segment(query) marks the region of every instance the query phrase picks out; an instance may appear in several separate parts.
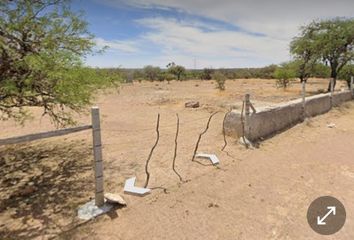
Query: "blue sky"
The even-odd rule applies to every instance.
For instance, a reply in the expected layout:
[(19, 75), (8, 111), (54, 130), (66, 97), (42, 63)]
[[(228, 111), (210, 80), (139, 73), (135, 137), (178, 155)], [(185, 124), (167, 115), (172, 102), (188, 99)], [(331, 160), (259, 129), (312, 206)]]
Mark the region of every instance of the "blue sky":
[(90, 66), (97, 67), (112, 67), (135, 68), (150, 65), (165, 67), (167, 63), (172, 61), (188, 68), (221, 67), (259, 67), (274, 63), (277, 64), (290, 59), (288, 47), (291, 40), (298, 32), (299, 27), (315, 19), (329, 18), (338, 16), (345, 17), (353, 17), (354, 1), (348, 0), (337, 1), (319, 0), (306, 1), (302, 0), (293, 1), (279, 0), (258, 1), (254, 0), (243, 1), (231, 0), (191, 0), (187, 1), (179, 0), (132, 0), (128, 1), (114, 0), (72, 0), (72, 8), (76, 11), (81, 10), (85, 11), (85, 17), (89, 24), (89, 30), (96, 36), (95, 41), (99, 47), (109, 46), (103, 54), (86, 57), (85, 63)]

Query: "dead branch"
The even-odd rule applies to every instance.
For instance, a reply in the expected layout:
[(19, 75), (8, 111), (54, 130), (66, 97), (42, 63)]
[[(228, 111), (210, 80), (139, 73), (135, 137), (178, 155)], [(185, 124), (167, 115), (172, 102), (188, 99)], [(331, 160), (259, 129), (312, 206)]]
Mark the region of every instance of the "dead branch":
[(224, 150), (226, 147), (228, 143), (227, 142), (226, 136), (225, 125), (226, 118), (229, 113), (231, 113), (232, 109), (231, 107), (230, 109), (225, 115), (223, 121), (223, 132), (222, 130), (223, 134), (224, 141), (224, 145), (221, 150), (221, 151), (225, 151)]
[(255, 113), (257, 112), (255, 108), (251, 102), (250, 101), (250, 106), (254, 114)]
[(157, 135), (155, 143), (152, 148), (148, 157), (146, 161), (145, 168), (146, 177), (146, 181), (144, 187), (145, 189), (148, 185), (150, 177), (150, 174), (148, 170), (148, 166), (151, 159), (153, 153), (159, 141), (160, 136), (159, 131), (160, 118), (160, 114), (158, 114), (156, 127), (156, 131)]
[(180, 123), (179, 119), (179, 115), (177, 114), (176, 113), (177, 121), (177, 125), (175, 139), (175, 145), (173, 161), (172, 168), (175, 173), (179, 178), (179, 179), (182, 183), (183, 180), (180, 174), (176, 171), (175, 167), (175, 163), (177, 155), (178, 142), (179, 128)]
[(197, 153), (200, 141), (201, 141), (201, 137), (208, 131), (209, 127), (212, 117), (218, 113), (220, 112), (215, 112), (211, 114), (208, 120), (205, 130), (201, 133), (200, 134), (196, 143), (196, 144), (193, 155), (192, 160), (193, 161), (195, 161), (195, 157)]

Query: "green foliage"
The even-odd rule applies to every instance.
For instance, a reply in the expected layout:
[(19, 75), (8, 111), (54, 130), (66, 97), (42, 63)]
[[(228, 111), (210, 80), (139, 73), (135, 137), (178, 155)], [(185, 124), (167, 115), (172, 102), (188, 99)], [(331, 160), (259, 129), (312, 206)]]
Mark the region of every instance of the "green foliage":
[(178, 80), (182, 80), (182, 77), (184, 77), (186, 73), (186, 69), (182, 66), (178, 65), (177, 66), (174, 62), (167, 64), (168, 72), (171, 74), (175, 75), (177, 79)]
[(217, 85), (216, 88), (222, 91), (226, 90), (225, 89), (226, 76), (222, 73), (223, 72), (218, 71), (214, 73), (213, 72), (212, 78), (216, 81)]
[(136, 80), (140, 80), (140, 81), (144, 78), (144, 74), (143, 70), (131, 70), (134, 72), (133, 75), (133, 79)]
[(315, 63), (312, 69), (311, 77), (328, 78), (330, 77), (331, 70), (329, 66), (324, 65), (323, 63)]
[(274, 73), (274, 77), (276, 78), (276, 86), (279, 88), (283, 88), (284, 90), (290, 86), (292, 81), (296, 78), (296, 70), (293, 63), (285, 63), (281, 65), (283, 66), (277, 68)]
[(252, 71), (254, 71), (255, 72), (252, 77), (255, 78), (261, 78), (270, 79), (274, 78), (274, 73), (277, 68), (277, 65), (273, 64), (270, 65), (262, 68), (260, 68)]
[(244, 68), (242, 69), (236, 69), (233, 73), (233, 77), (231, 78), (238, 79), (247, 79), (252, 78), (256, 76), (256, 74), (258, 75), (255, 70), (253, 73), (252, 69)]
[(350, 87), (351, 76), (352, 77), (354, 77), (354, 64), (349, 64), (345, 66), (344, 66), (342, 70), (339, 75), (339, 78), (347, 81), (348, 87)]
[(169, 85), (170, 81), (177, 79), (174, 77), (176, 76), (167, 72), (165, 74), (165, 79), (168, 83)]
[[(278, 66), (276, 65), (270, 65), (265, 67), (259, 68), (245, 68), (215, 69), (207, 68), (200, 70), (186, 70), (182, 77), (187, 80), (194, 79), (211, 80), (214, 72), (218, 71), (222, 73), (227, 79), (245, 79), (254, 78), (267, 79), (271, 79), (275, 78), (274, 73)], [(319, 63), (314, 63), (307, 77), (318, 77), (325, 78), (330, 75), (330, 68), (322, 63), (318, 62)], [(126, 80), (127, 75), (132, 75), (134, 80), (141, 80), (146, 78), (143, 69), (117, 69), (117, 73), (121, 73)], [(167, 71), (161, 70), (160, 74), (158, 75), (156, 80), (163, 81), (161, 80), (166, 80), (170, 81), (178, 78), (167, 69)], [(296, 73), (296, 77), (301, 79), (301, 73), (300, 69), (302, 62), (298, 59), (287, 63), (289, 65), (293, 68)]]
[[(310, 77), (310, 71), (306, 77), (303, 74), (303, 70), (304, 65), (303, 61), (299, 60), (293, 60), (295, 61), (290, 61), (282, 64), (280, 68), (279, 66), (274, 73), (274, 77), (279, 80), (283, 78), (298, 78), (302, 81), (307, 81), (307, 78)], [(290, 76), (285, 76), (288, 75)]]
[(168, 83), (169, 85), (170, 81), (171, 81), (176, 79), (175, 75), (172, 74), (166, 71), (162, 72), (161, 72), (158, 78), (160, 82), (161, 81), (162, 81), (166, 80)]
[(166, 78), (166, 73), (164, 72), (160, 72), (157, 77), (157, 80), (161, 82), (163, 82)]
[[(56, 97), (53, 103), (57, 103), (52, 105), (54, 112), (58, 112), (52, 116), (50, 110), (48, 113), (55, 121), (60, 123), (60, 120), (66, 120), (65, 124), (71, 124), (73, 123), (69, 113), (59, 110), (60, 106), (79, 112), (87, 106), (90, 105), (94, 97), (92, 93), (100, 89), (104, 89), (111, 86), (116, 84), (121, 78), (120, 75), (107, 71), (102, 71), (98, 69), (78, 67), (68, 69), (65, 73), (63, 73), (57, 76), (59, 80), (57, 83), (53, 88), (53, 95)], [(61, 79), (66, 79), (64, 80), (60, 80)]]
[(222, 69), (223, 74), (229, 79), (242, 79), (257, 78), (268, 79), (272, 79), (275, 71), (277, 67), (276, 65), (270, 65), (265, 67), (259, 68), (247, 68), (227, 69)]
[(188, 79), (200, 79), (200, 71), (196, 70), (188, 70), (188, 71), (186, 70), (185, 74), (185, 78)]
[(128, 83), (132, 83), (136, 78), (135, 76), (136, 72), (128, 69), (116, 68), (100, 68), (97, 70), (110, 74), (108, 75), (120, 77), (122, 82)]
[(82, 20), (81, 14), (73, 13), (69, 7), (69, 1), (40, 0), (36, 1), (25, 0), (9, 1), (1, 1), (0, 9), (0, 119), (6, 119), (13, 118), (23, 122), (28, 116), (27, 107), (40, 107), (44, 108), (44, 114), (48, 114), (57, 125), (73, 124), (71, 112), (80, 112), (93, 100), (93, 93), (99, 89), (107, 86), (120, 79), (116, 76), (112, 76), (108, 73), (99, 73), (95, 69), (83, 68), (81, 60), (83, 56), (91, 53), (94, 46), (93, 37), (87, 30), (87, 23)]
[(306, 78), (312, 70), (314, 65), (319, 62), (328, 63), (330, 67), (330, 77), (336, 80), (337, 76), (346, 64), (354, 60), (354, 19), (336, 18), (335, 19), (316, 21), (302, 28), (301, 34), (293, 40), (290, 46), (290, 51), (296, 59), (301, 60), (303, 64), (302, 71), (301, 71), (304, 78)]
[(153, 81), (158, 80), (159, 76), (161, 73), (161, 69), (159, 67), (155, 67), (150, 65), (146, 66), (145, 66), (143, 70), (145, 78), (150, 81)]
[(306, 82), (307, 80), (311, 75), (313, 71), (314, 66), (318, 61), (319, 60), (315, 57), (313, 49), (312, 49), (311, 45), (305, 37), (301, 38), (300, 36), (299, 38), (295, 38), (290, 44), (290, 51), (294, 58), (294, 66), (296, 66), (296, 71), (297, 75), (301, 82), (305, 81)]
[(310, 77), (317, 77), (324, 78), (329, 77), (330, 71), (329, 67), (321, 63), (314, 63), (310, 66), (309, 64), (304, 64), (303, 60), (295, 59), (297, 60), (290, 61), (282, 64), (281, 68), (279, 70), (279, 66), (277, 69), (274, 73), (274, 78), (279, 79), (279, 71), (285, 70), (292, 75), (294, 75), (290, 78), (299, 78), (301, 82), (302, 81), (306, 81)]
[(209, 68), (204, 68), (202, 73), (201, 75), (201, 79), (204, 80), (210, 80), (212, 79), (212, 75), (214, 72), (214, 70)]

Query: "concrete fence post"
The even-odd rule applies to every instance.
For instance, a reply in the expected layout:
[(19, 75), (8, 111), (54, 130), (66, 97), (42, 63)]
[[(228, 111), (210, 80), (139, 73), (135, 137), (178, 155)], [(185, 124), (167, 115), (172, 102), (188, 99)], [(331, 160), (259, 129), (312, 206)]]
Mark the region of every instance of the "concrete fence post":
[(330, 90), (330, 95), (331, 109), (333, 106), (333, 101), (334, 87), (334, 78), (331, 78), (330, 83), (330, 88), (331, 92)]
[(248, 116), (250, 115), (250, 94), (246, 94), (245, 97), (245, 115)]
[(331, 94), (333, 97), (334, 87), (334, 78), (331, 78)]
[(245, 114), (243, 130), (243, 136), (241, 137), (245, 137), (248, 138), (250, 130), (250, 110), (251, 106), (250, 99), (250, 94), (246, 94), (245, 97), (244, 101), (245, 107)]
[(102, 148), (101, 138), (100, 117), (99, 108), (97, 107), (92, 107), (91, 111), (92, 119), (92, 124), (93, 146), (93, 150), (94, 156), (93, 165), (95, 181), (95, 205), (99, 207), (103, 206), (104, 204), (104, 190), (103, 171)]
[(303, 80), (302, 83), (302, 101), (303, 115), (305, 119), (306, 116), (306, 107), (305, 109), (306, 105), (306, 81)]

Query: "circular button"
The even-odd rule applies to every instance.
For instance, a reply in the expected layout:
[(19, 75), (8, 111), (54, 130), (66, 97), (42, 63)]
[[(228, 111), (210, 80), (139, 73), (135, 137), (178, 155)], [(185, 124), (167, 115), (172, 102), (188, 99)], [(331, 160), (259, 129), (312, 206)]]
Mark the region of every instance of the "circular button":
[(346, 217), (346, 212), (343, 204), (337, 199), (333, 197), (329, 196), (323, 196), (314, 200), (310, 205), (307, 212), (307, 219), (310, 226), (314, 231), (322, 235), (329, 235), (333, 234), (337, 232), (342, 228), (345, 223)]

